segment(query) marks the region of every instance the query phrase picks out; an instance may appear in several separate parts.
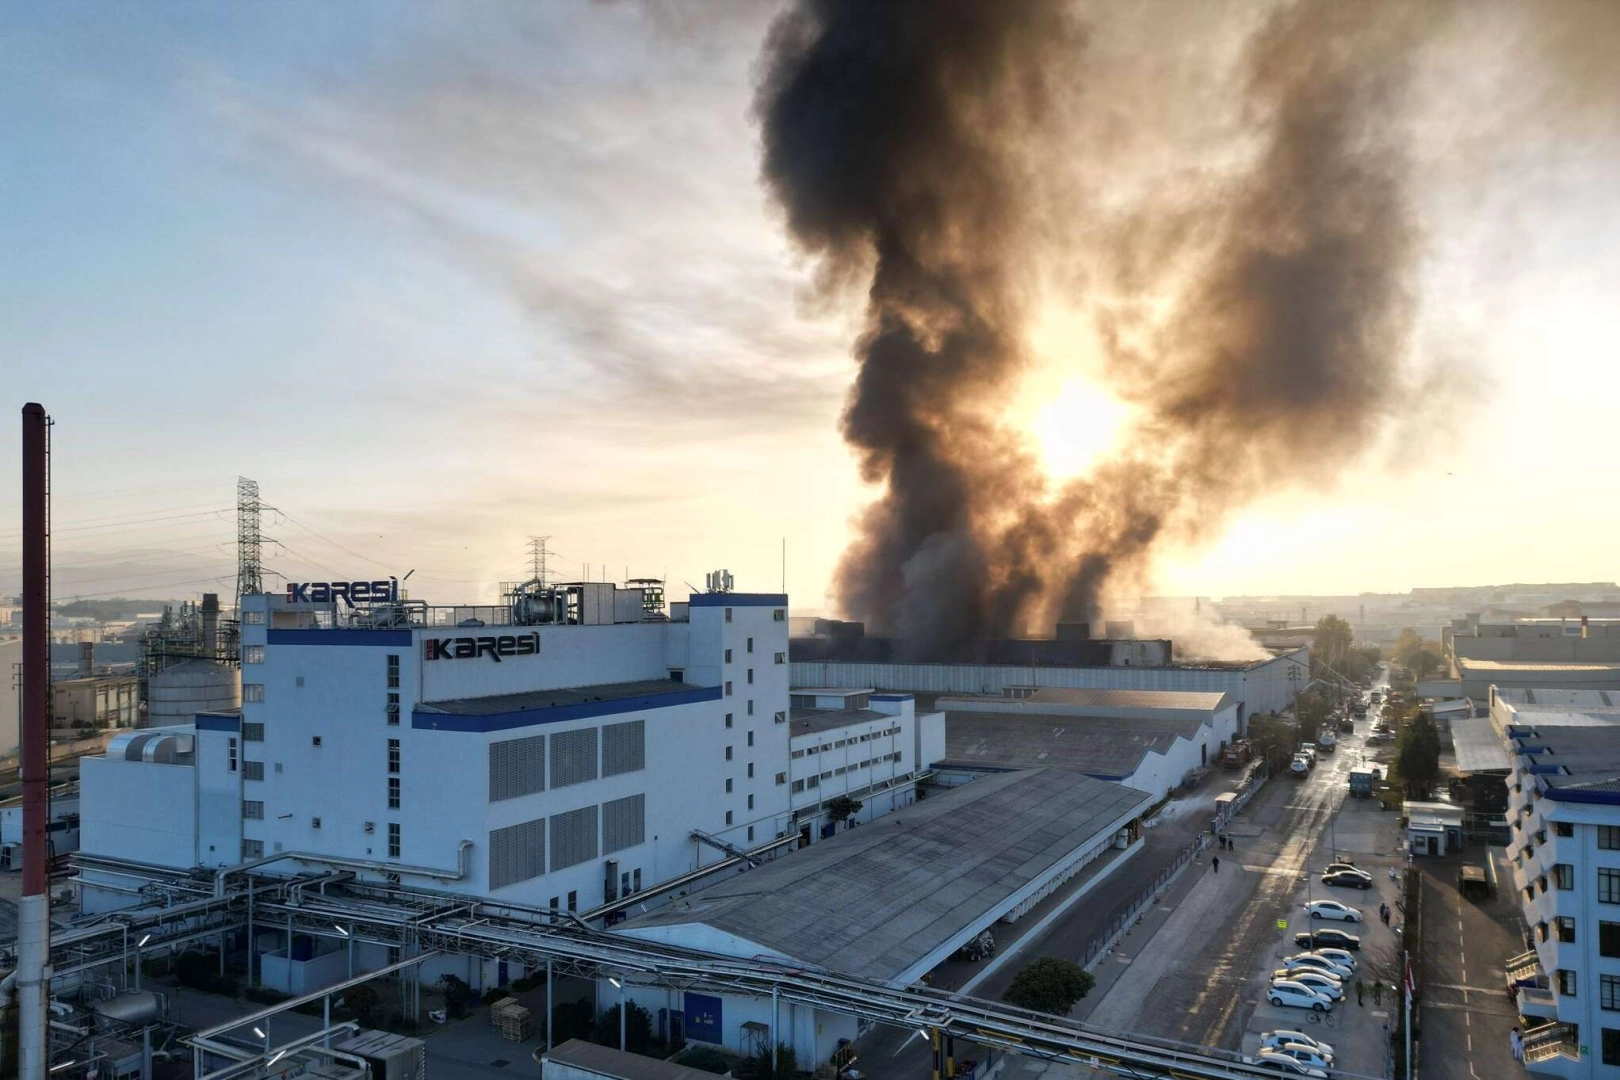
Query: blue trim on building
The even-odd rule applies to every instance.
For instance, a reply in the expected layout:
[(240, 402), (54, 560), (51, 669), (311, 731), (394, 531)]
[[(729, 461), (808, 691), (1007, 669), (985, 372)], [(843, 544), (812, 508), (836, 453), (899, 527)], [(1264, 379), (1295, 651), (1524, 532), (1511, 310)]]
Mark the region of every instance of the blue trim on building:
[(898, 702), (910, 700), (914, 700), (914, 694), (872, 694), (869, 699), (873, 701), (892, 702)]
[(1584, 790), (1574, 790), (1550, 786), (1543, 794), (1545, 798), (1560, 802), (1615, 805), (1620, 805), (1620, 792)]
[(412, 645), (412, 632), (408, 629), (271, 629), (267, 631), (267, 643), (271, 645), (373, 646), (400, 646), (408, 648)]
[(700, 687), (685, 691), (671, 692), (500, 713), (482, 714), (458, 714), (417, 710), (412, 711), (412, 729), (485, 733), (583, 719), (597, 718), (719, 700), (724, 696), (722, 687)]
[(787, 594), (707, 593), (702, 594), (690, 594), (688, 602), (691, 608), (710, 607), (786, 607), (788, 603)]
[(198, 713), (194, 724), (197, 730), (228, 732), (240, 732), (241, 718), (237, 714)]

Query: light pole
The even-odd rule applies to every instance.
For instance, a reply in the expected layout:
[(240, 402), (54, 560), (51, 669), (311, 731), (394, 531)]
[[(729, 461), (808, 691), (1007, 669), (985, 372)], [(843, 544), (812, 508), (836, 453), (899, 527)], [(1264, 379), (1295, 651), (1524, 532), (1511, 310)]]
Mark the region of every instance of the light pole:
[(620, 979), (609, 975), (608, 980), (619, 992), (619, 1010), (620, 1048), (621, 1052), (626, 1051), (626, 1005), (624, 984)]

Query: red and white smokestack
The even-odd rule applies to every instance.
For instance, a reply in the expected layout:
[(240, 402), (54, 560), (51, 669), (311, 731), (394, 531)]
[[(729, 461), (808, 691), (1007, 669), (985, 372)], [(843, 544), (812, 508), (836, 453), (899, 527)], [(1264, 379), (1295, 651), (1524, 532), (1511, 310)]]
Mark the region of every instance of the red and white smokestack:
[(19, 1036), (19, 1076), (24, 1080), (46, 1080), (48, 1070), (49, 906), (46, 848), (48, 802), (47, 683), (49, 675), (48, 636), (48, 575), (47, 436), (49, 421), (42, 404), (28, 403), (22, 409), (23, 577), (23, 646), (20, 774), (23, 788), (23, 875), (19, 910), (16, 984), (20, 1013)]

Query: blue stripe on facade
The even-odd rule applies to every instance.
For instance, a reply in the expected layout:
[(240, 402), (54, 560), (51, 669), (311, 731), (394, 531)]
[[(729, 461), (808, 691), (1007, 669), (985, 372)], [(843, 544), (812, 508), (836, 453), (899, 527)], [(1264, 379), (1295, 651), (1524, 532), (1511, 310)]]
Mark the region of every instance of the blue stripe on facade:
[(910, 700), (914, 700), (914, 694), (872, 694), (869, 699), (873, 701), (892, 702), (897, 702)]
[(469, 715), (412, 710), (412, 728), (418, 729), (483, 733), (651, 710), (722, 699), (723, 693), (721, 686), (682, 691), (489, 714)]
[(408, 629), (271, 629), (267, 631), (267, 643), (271, 645), (374, 646), (398, 646), (409, 647), (412, 643), (412, 632)]
[(234, 714), (220, 714), (200, 713), (196, 716), (195, 725), (198, 730), (230, 732), (240, 731), (241, 717)]
[(693, 608), (711, 607), (786, 607), (788, 602), (787, 594), (704, 593), (690, 595), (689, 606)]
[(1543, 797), (1554, 801), (1576, 803), (1620, 805), (1620, 792), (1585, 790), (1573, 790), (1566, 788), (1551, 787), (1543, 793)]

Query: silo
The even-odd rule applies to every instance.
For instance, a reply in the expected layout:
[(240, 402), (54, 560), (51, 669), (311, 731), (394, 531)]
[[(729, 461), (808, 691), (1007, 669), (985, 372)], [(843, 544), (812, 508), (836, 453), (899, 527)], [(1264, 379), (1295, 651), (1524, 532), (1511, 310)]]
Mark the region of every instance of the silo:
[(198, 712), (233, 712), (239, 710), (241, 703), (241, 677), (239, 668), (207, 660), (189, 659), (165, 668), (151, 677), (148, 683), (147, 720), (148, 728), (193, 723)]

